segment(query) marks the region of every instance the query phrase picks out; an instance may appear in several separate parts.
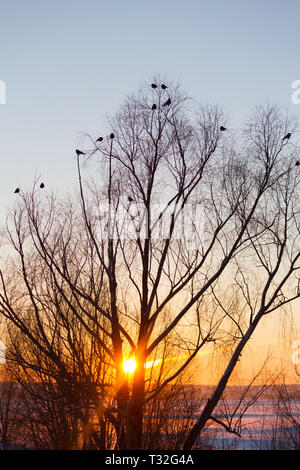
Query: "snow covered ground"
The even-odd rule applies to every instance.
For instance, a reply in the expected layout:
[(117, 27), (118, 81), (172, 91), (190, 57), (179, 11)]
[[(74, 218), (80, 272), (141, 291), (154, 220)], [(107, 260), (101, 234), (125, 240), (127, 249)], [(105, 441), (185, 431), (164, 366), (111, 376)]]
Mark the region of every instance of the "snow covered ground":
[[(225, 429), (214, 423), (213, 425), (203, 431), (201, 439), (198, 442), (199, 445), (204, 442), (218, 449), (259, 450), (286, 449), (295, 449), (295, 446), (300, 443), (300, 400), (294, 400), (290, 405), (290, 416), (288, 419), (285, 413), (278, 412), (278, 401), (274, 400), (259, 400), (250, 407), (242, 417), (240, 433), (241, 437), (228, 433)], [(237, 400), (228, 400), (227, 403), (229, 411), (235, 409), (237, 405)], [(235, 413), (232, 416), (231, 428), (236, 424), (241, 416), (241, 413)], [(215, 417), (220, 420), (224, 420), (224, 415), (216, 412)]]

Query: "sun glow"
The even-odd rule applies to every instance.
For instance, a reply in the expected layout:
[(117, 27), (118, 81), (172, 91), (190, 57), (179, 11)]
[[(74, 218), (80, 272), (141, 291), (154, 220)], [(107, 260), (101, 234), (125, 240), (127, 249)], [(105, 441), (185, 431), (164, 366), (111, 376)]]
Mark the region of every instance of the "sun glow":
[(126, 360), (124, 360), (123, 365), (123, 369), (125, 373), (129, 374), (133, 374), (135, 370), (136, 366), (136, 362), (134, 357), (131, 358)]
[(150, 361), (146, 362), (145, 368), (147, 369), (158, 366), (162, 361), (162, 359), (157, 359), (159, 360)]
[[(134, 372), (136, 368), (136, 361), (134, 357), (130, 357), (132, 358), (126, 359), (123, 362), (123, 369), (126, 374), (132, 375)], [(158, 360), (147, 361), (145, 365), (145, 369), (148, 369), (159, 366), (163, 361), (162, 359), (156, 359)], [(188, 357), (189, 356), (183, 355), (179, 356), (177, 356), (165, 359), (165, 362), (170, 361), (172, 361)]]

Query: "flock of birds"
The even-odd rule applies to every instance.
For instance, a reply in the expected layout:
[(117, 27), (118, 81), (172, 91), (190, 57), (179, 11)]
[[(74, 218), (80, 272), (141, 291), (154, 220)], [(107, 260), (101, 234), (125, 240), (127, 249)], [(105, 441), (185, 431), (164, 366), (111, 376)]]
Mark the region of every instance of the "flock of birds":
[[(170, 96), (162, 105), (162, 107), (170, 106), (172, 102)], [(292, 135), (289, 131), (284, 137), (282, 140), (283, 141), (287, 140), (288, 142)], [(86, 153), (78, 149), (75, 150), (77, 157), (81, 155), (86, 155)], [(160, 86), (155, 83), (151, 83), (151, 87), (152, 89), (156, 89)], [(229, 130), (227, 128), (221, 125), (219, 129), (222, 132)], [(165, 90), (169, 87), (163, 83), (160, 85), (162, 90)], [(157, 109), (157, 105), (154, 103), (151, 108), (153, 111)], [(103, 137), (99, 137), (96, 141), (97, 142), (101, 142), (105, 139)], [(115, 137), (114, 133), (111, 133), (109, 137), (112, 141)], [(17, 187), (14, 192), (14, 193), (18, 194), (21, 188)], [(43, 182), (39, 185), (42, 190), (45, 186)], [(296, 166), (300, 166), (300, 161), (296, 161)]]
[[(171, 104), (171, 99), (170, 97), (163, 103), (162, 107), (170, 106)], [(77, 156), (79, 157), (81, 155), (86, 155), (86, 153), (78, 149), (75, 150)], [(95, 141), (96, 143), (101, 142), (105, 139), (101, 136)], [(156, 89), (160, 86), (156, 85), (158, 84), (152, 83), (151, 86), (152, 89)], [(163, 84), (160, 85), (162, 90), (166, 90), (168, 87), (167, 85)], [(151, 108), (153, 111), (157, 109), (157, 105), (155, 104), (153, 104)], [(114, 133), (111, 133), (109, 137), (111, 138), (109, 139), (114, 139), (115, 136)]]
[[(169, 96), (168, 100), (161, 106), (163, 107), (171, 105), (171, 100)], [(157, 89), (158, 87), (158, 85), (154, 83), (152, 83), (151, 86), (153, 89)], [(163, 84), (161, 84), (161, 88), (164, 90), (166, 90), (168, 88), (167, 85)], [(157, 108), (157, 105), (155, 104), (153, 104), (151, 109), (154, 110), (158, 109)]]
[[(20, 193), (20, 189), (21, 188), (17, 187), (14, 192), (16, 194)], [(42, 189), (45, 188), (45, 184), (42, 182), (39, 187)]]

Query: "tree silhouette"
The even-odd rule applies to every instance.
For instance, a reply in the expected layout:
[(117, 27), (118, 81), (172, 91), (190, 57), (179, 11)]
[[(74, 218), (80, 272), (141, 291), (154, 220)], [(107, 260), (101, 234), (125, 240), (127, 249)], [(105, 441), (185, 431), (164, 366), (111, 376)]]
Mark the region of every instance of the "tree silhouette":
[[(190, 449), (209, 420), (216, 419), (214, 411), (240, 358), (245, 346), (263, 318), (299, 296), (295, 291), (299, 261), (298, 201), (299, 173), (294, 166), (298, 150), (282, 141), (283, 132), (296, 129), (296, 123), (283, 116), (277, 106), (258, 107), (237, 140), (228, 141), (220, 130), (224, 117), (217, 106), (202, 106), (191, 116), (187, 98), (180, 88), (169, 83), (168, 87), (170, 112), (149, 113), (154, 98), (148, 83), (138, 94), (129, 96), (109, 123), (115, 134), (99, 148), (96, 143), (89, 153), (99, 157), (99, 178), (86, 180), (79, 150), (77, 157), (80, 204), (70, 203), (63, 207), (52, 199), (41, 201), (35, 192), (21, 196), (18, 207), (11, 213), (7, 236), (16, 254), (16, 273), (3, 269), (1, 273), (0, 311), (39, 350), (55, 365), (56, 375), (66, 386), (72, 384), (93, 401), (99, 421), (103, 417), (115, 428), (117, 447), (124, 449), (135, 449), (144, 447), (145, 411), (192, 363), (202, 348), (209, 343), (232, 342), (233, 353), (208, 401), (186, 439), (184, 448)], [(103, 351), (110, 381), (106, 402), (90, 372), (86, 374), (86, 357), (81, 356), (76, 337), (76, 323), (90, 340), (95, 341), (97, 354)], [(60, 350), (61, 343), (74, 353), (80, 373), (72, 374), (71, 362), (65, 361)], [(136, 368), (130, 377), (123, 369), (124, 358), (135, 358)], [(163, 90), (156, 91), (158, 102), (162, 102)], [(173, 361), (165, 361), (166, 350)], [(78, 377), (85, 377), (86, 389)], [(232, 306), (231, 300), (236, 297), (238, 301)], [(16, 292), (21, 292), (19, 300), (15, 298)], [(255, 289), (250, 287), (257, 281)]]

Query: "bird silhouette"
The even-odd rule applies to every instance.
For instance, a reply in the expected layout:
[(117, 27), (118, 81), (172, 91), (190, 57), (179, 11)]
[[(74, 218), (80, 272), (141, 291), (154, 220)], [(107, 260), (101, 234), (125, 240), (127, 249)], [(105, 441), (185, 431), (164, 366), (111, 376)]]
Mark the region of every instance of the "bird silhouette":
[(153, 104), (151, 109), (154, 110), (158, 109), (157, 108), (157, 105), (155, 104)]
[(43, 189), (45, 186), (43, 182), (40, 184), (40, 188)]
[(85, 155), (85, 153), (78, 149), (76, 149), (76, 153), (78, 155), (76, 156)]
[(152, 83), (151, 86), (154, 90), (155, 89), (157, 88), (157, 85), (154, 83)]
[(103, 141), (103, 137), (99, 137), (96, 141), (97, 142), (102, 142)]
[(225, 131), (228, 129), (224, 127), (225, 126), (220, 126), (220, 131)]
[(283, 142), (285, 140), (289, 140), (292, 134), (291, 133), (287, 133), (283, 139), (282, 138)]
[(164, 90), (168, 88), (165, 84), (161, 84), (161, 88)]
[(15, 193), (19, 193), (20, 191), (19, 187), (18, 189), (17, 187), (14, 192)]
[(128, 200), (129, 202), (133, 202), (134, 200), (132, 197), (128, 196)]
[(300, 165), (300, 161), (296, 161), (295, 165), (298, 166)]
[(115, 136), (114, 133), (111, 133), (110, 136), (111, 139), (114, 139)]
[(170, 98), (161, 106), (169, 106), (171, 103), (171, 99)]

